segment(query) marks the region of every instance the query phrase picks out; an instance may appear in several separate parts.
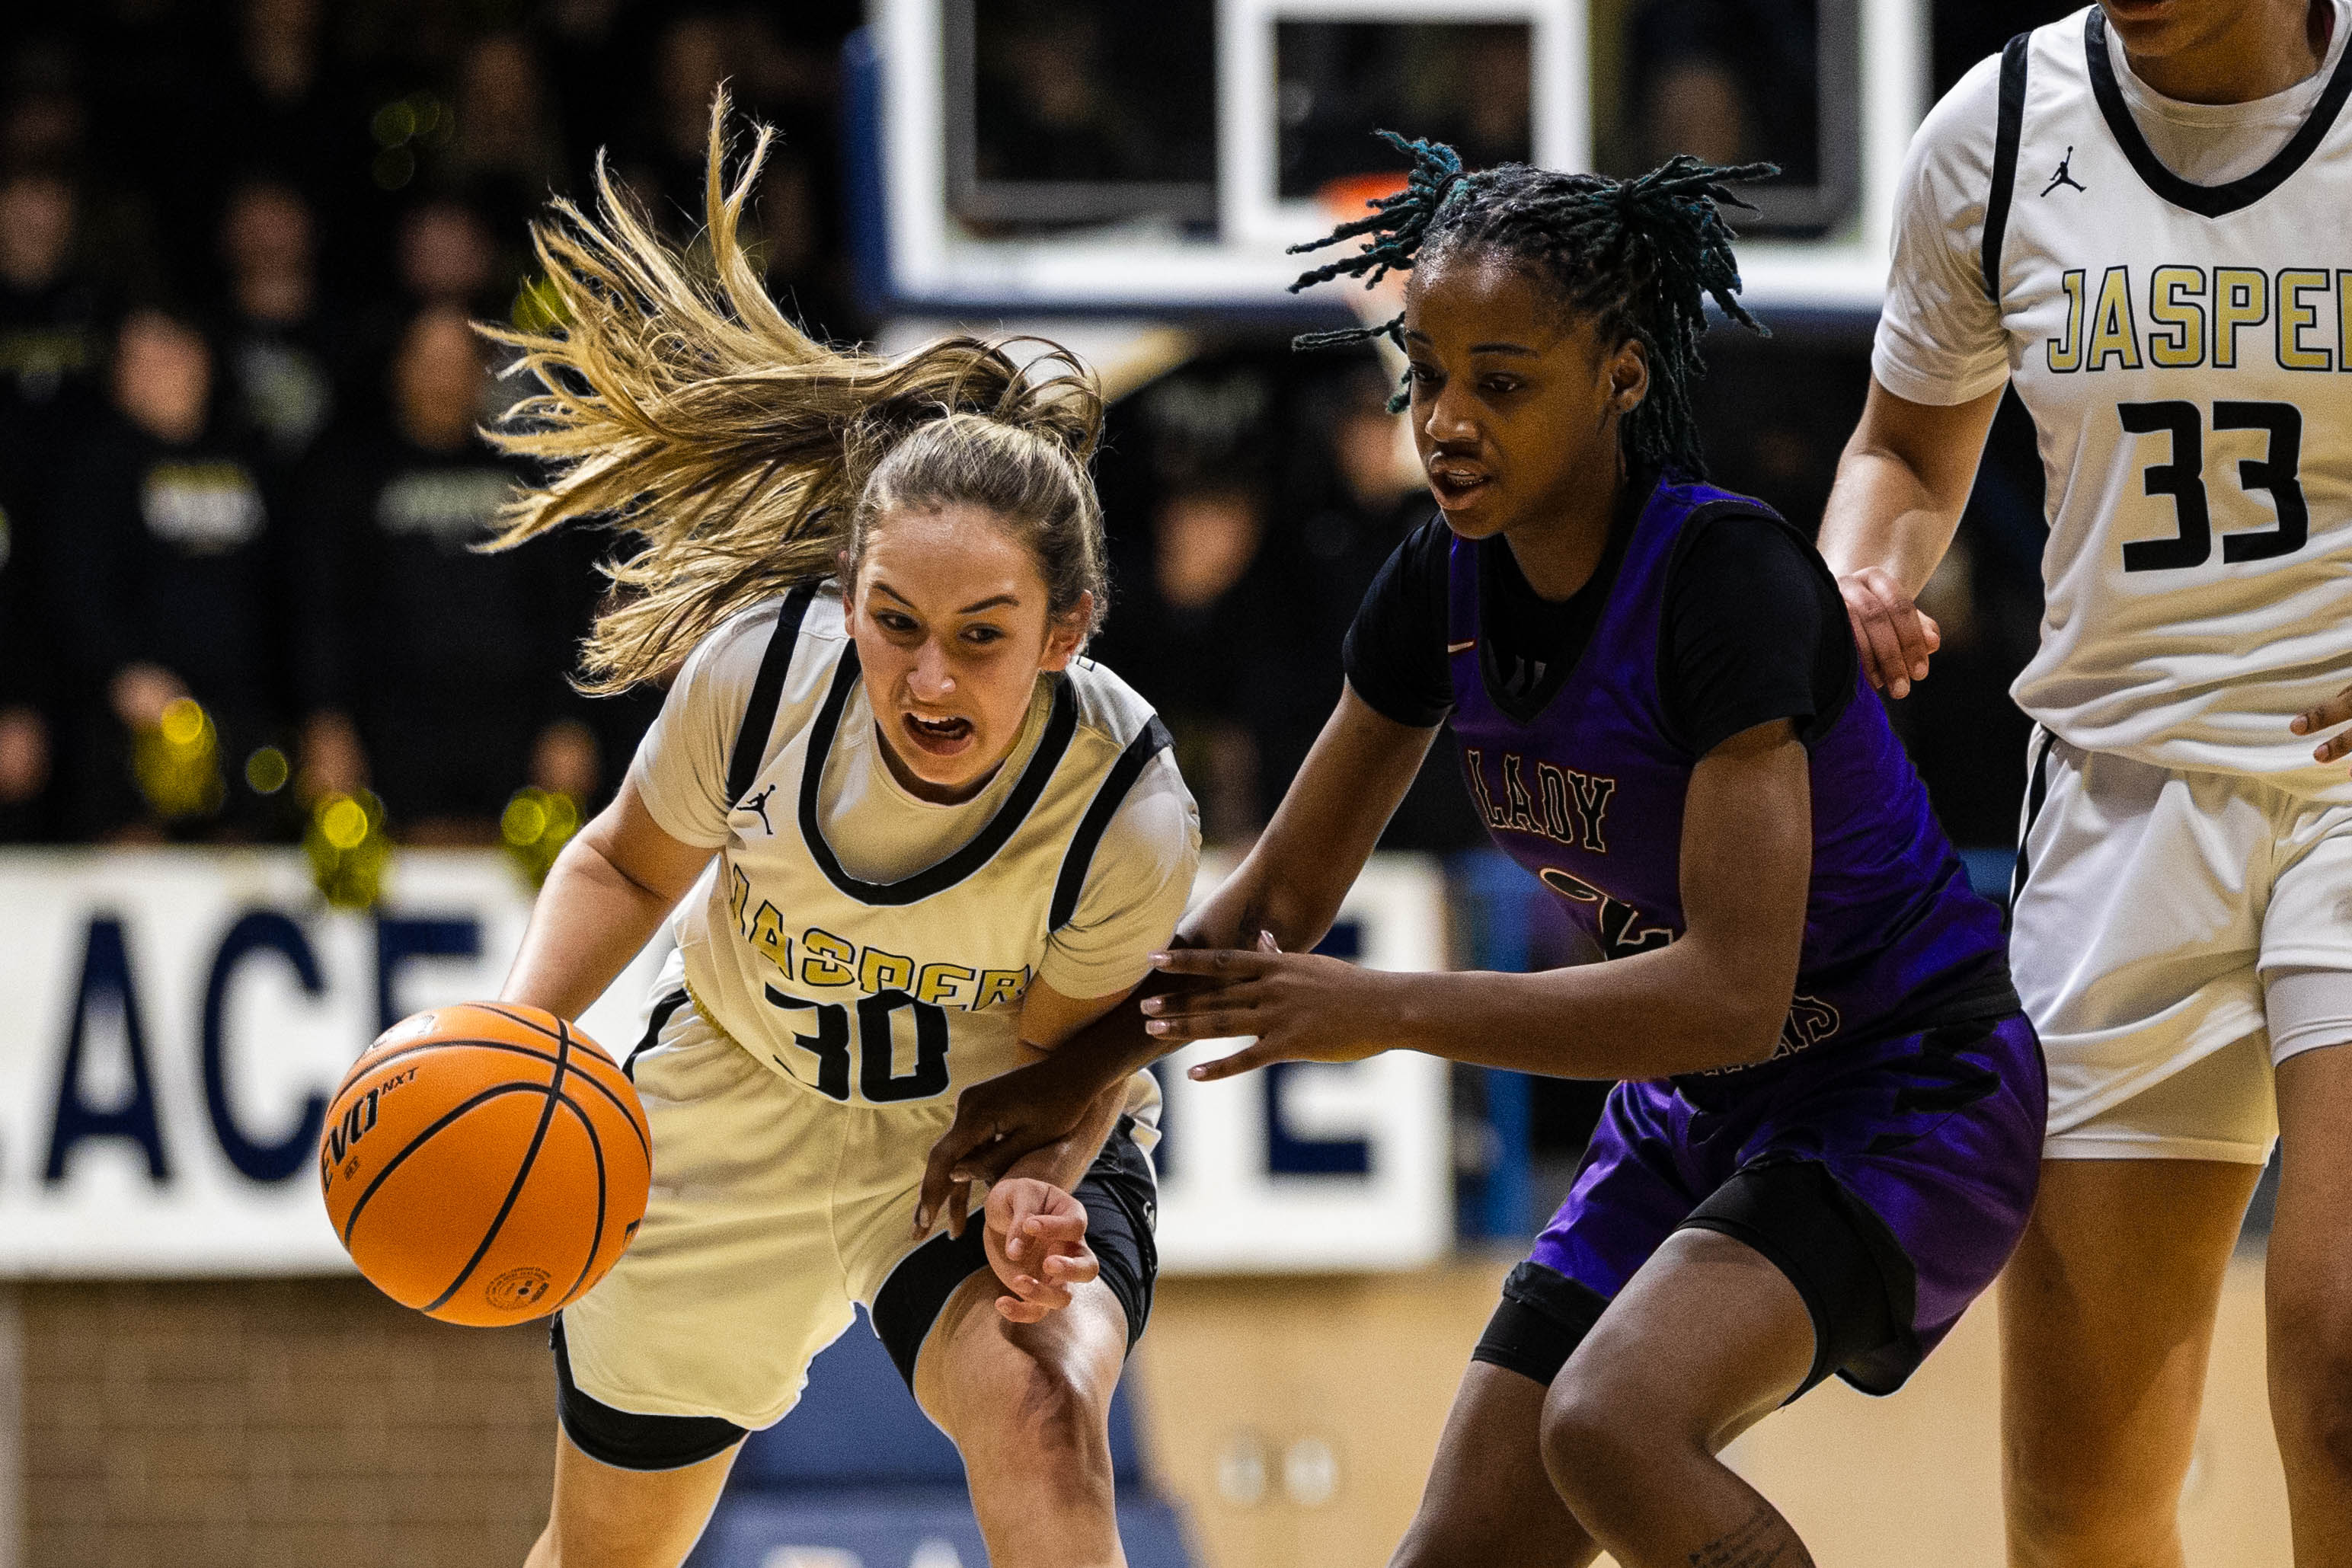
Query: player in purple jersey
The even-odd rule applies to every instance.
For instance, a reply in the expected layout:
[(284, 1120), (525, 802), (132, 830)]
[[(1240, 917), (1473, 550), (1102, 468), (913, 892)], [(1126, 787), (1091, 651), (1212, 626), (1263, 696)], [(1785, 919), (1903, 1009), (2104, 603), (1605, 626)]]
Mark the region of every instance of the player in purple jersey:
[[(1263, 838), (1156, 964), (1194, 984), (1144, 1001), (1148, 1044), (1121, 1052), (1114, 1025), (1014, 1078), (1107, 1072), (1186, 1040), (1255, 1036), (1257, 1043), (1192, 1073), (1216, 1079), (1279, 1060), (1348, 1061), (1395, 1048), (1527, 1071), (1620, 1080), (1567, 1200), (1511, 1277), (1463, 1383), (1402, 1564), (1587, 1563), (1605, 1548), (1625, 1567), (1810, 1562), (1784, 1519), (1715, 1457), (1738, 1432), (1834, 1372), (1873, 1393), (1896, 1388), (1998, 1272), (2022, 1229), (2034, 1190), (2046, 1093), (2038, 1046), (2008, 980), (1997, 911), (1973, 894), (1877, 702), (1861, 685), (1836, 587), (1807, 542), (1760, 503), (1706, 486), (1688, 404), (1706, 297), (1746, 323), (1720, 202), (1734, 171), (1680, 159), (1630, 183), (1512, 166), (1465, 174), (1447, 148), (1399, 141), (1416, 162), (1408, 190), (1352, 227), (1365, 250), (1309, 277), (1411, 268), (1404, 313), (1381, 331), (1406, 350), (1412, 428), (1441, 513), (1384, 567), (1349, 636), (1342, 700)], [(1472, 796), (1498, 844), (1555, 892), (1604, 963), (1537, 975), (1380, 973), (1310, 955), (1444, 722), (1451, 721)], [(1038, 1107), (1079, 1100), (1039, 1083), (969, 1092), (932, 1164), (936, 1187), (1055, 1129)]]

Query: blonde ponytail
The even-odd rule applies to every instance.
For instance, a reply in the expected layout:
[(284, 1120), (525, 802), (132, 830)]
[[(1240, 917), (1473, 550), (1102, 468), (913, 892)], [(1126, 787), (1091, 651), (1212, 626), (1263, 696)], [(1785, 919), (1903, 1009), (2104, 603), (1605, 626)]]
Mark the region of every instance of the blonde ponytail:
[(604, 525), (637, 543), (605, 568), (613, 585), (583, 651), (581, 689), (606, 694), (667, 675), (722, 620), (796, 584), (832, 574), (881, 507), (976, 502), (1007, 518), (1037, 550), (1055, 612), (1071, 613), (1085, 591), (1103, 606), (1101, 519), (1087, 468), (1100, 434), (1103, 402), (1094, 379), (1055, 346), (1026, 370), (999, 344), (952, 337), (892, 360), (829, 347), (802, 333), (772, 301), (740, 239), (740, 218), (774, 133), (763, 125), (730, 186), (724, 178), (726, 92), (713, 101), (706, 180), (707, 259), (666, 242), (599, 162), (595, 217), (561, 198), (532, 231), (562, 325), (544, 332), (484, 329), (521, 353), (518, 372), (536, 377), (540, 389), (488, 435), (504, 451), (531, 460), (552, 476), (506, 506), (494, 549), (508, 548), (571, 522)]

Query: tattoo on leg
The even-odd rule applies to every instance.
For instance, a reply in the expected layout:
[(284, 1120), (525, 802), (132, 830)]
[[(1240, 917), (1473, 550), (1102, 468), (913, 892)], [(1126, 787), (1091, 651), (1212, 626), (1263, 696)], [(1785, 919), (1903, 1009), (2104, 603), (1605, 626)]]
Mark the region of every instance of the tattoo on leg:
[(1790, 1527), (1769, 1504), (1759, 1504), (1756, 1512), (1740, 1526), (1689, 1553), (1686, 1560), (1693, 1568), (1813, 1568), (1813, 1561)]

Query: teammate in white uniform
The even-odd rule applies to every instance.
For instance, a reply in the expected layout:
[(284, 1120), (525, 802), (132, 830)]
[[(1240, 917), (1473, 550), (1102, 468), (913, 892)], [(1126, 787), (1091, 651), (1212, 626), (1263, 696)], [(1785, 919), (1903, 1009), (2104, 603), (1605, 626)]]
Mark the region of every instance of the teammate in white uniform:
[(506, 439), (553, 464), (554, 477), (517, 506), (509, 543), (569, 522), (614, 517), (639, 541), (584, 653), (597, 689), (667, 677), (669, 695), (615, 800), (568, 847), (549, 878), (504, 996), (576, 1017), (674, 910), (678, 952), (656, 986), (650, 1028), (628, 1061), (654, 1131), (653, 1199), (630, 1250), (554, 1327), (562, 1427), (552, 1516), (530, 1567), (674, 1568), (701, 1531), (742, 1437), (793, 1407), (811, 1361), (865, 1307), (923, 1407), (961, 1448), (992, 1560), (1008, 1565), (1119, 1563), (1107, 1427), (1110, 1394), (1151, 1300), (1155, 1090), (1143, 1073), (1104, 1091), (1080, 1131), (1020, 1163), (988, 1190), (982, 1224), (959, 1190), (940, 1218), (916, 1208), (925, 1154), (951, 1118), (959, 1088), (1037, 1059), (1129, 994), (1184, 908), (1198, 856), (1197, 817), (1155, 716), (1118, 678), (1077, 655), (1105, 601), (1101, 517), (1086, 469), (1102, 412), (1090, 381), (1025, 374), (1001, 349), (954, 339), (891, 361), (824, 349), (795, 331), (761, 291), (734, 233), (759, 153), (722, 201), (714, 119), (708, 273), (698, 274), (607, 191), (594, 222), (563, 207), (540, 244), (567, 308), (562, 339), (517, 337), (547, 389)]
[(2181, 1562), (2175, 1509), (2189, 1458), (2220, 1281), (2255, 1177), (2283, 1131), (2284, 1175), (2269, 1258), (2273, 1409), (2289, 1479), (2298, 1564), (2352, 1563), (2352, 790), (2344, 737), (2312, 745), (2352, 711), (2352, 9), (2341, 0), (2109, 0), (2024, 36), (1969, 73), (1933, 111), (1912, 147), (1867, 410), (1847, 450), (1821, 534), (1874, 679), (1898, 698), (1926, 673), (1938, 633), (1912, 602), (1951, 540), (2001, 388), (2013, 386), (2035, 423), (2047, 478), (2046, 611), (2040, 650), (2013, 688), (2035, 731), (2012, 932), (2012, 971), (2050, 1061), (2051, 1119), (2038, 1214), (2004, 1281), (2005, 1465), (2012, 1563), (2117, 1567)]

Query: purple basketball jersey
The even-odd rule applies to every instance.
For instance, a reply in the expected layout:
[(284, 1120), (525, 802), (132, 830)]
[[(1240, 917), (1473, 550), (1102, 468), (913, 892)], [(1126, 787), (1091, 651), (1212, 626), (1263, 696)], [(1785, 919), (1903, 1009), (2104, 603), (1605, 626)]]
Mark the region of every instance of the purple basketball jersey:
[[(1710, 509), (1770, 514), (1758, 502), (1668, 475), (1641, 507), (1611, 591), (1579, 661), (1539, 713), (1524, 724), (1501, 710), (1489, 691), (1480, 627), (1477, 545), (1456, 538), (1451, 543), (1448, 649), (1454, 704), (1452, 720), (1471, 795), (1496, 844), (1551, 889), (1605, 959), (1663, 947), (1685, 931), (1678, 873), (1685, 803), (1696, 757), (1674, 737), (1660, 690), (1662, 626), (1669, 567), (1686, 527)], [(1926, 791), (1858, 670), (1853, 698), (1810, 752), (1814, 850), (1796, 993), (1774, 1057), (2013, 1010), (1998, 911), (1970, 890), (1962, 865), (1933, 816)]]

